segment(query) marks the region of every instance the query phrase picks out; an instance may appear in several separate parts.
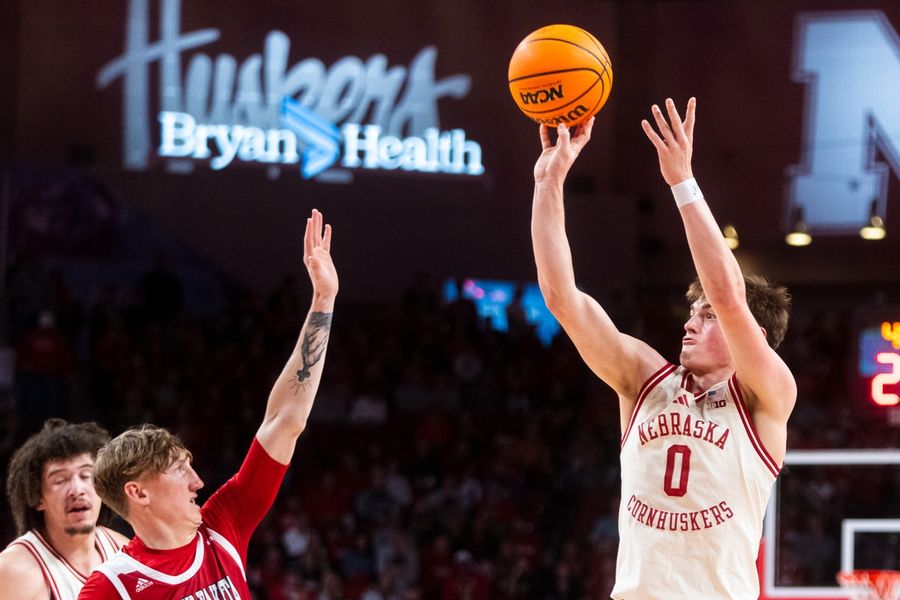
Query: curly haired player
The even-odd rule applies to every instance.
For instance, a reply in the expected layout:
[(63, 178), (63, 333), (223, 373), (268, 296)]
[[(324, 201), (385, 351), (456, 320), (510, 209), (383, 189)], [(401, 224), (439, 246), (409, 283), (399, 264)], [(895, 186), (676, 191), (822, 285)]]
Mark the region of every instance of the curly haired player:
[(73, 424), (60, 419), (48, 419), (41, 430), (26, 441), (14, 454), (10, 462), (6, 489), (19, 536), (0, 555), (0, 600), (74, 600), (92, 571), (127, 542), (127, 538), (115, 531), (97, 524), (102, 512), (108, 514), (95, 490), (92, 480), (92, 473), (97, 452), (110, 436), (96, 422)]

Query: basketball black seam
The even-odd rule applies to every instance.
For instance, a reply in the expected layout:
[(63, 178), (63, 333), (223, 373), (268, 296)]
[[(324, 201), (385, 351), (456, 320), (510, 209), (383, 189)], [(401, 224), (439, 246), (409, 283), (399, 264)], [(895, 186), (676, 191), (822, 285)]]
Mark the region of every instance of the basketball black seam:
[(611, 63), (608, 53), (596, 37), (589, 33), (586, 32), (593, 43), (596, 44), (598, 50), (603, 56), (607, 64)]
[[(569, 44), (581, 49), (587, 53), (604, 67), (597, 77), (601, 77), (607, 70), (611, 70), (611, 62), (604, 48), (604, 54), (601, 58), (594, 54), (588, 49), (567, 40), (556, 38), (539, 38), (528, 42), (529, 44), (538, 41), (557, 41)], [(579, 70), (594, 70), (583, 68), (561, 70), (532, 74), (508, 80), (510, 84), (519, 80), (542, 75), (554, 73), (561, 73)]]
[[(597, 107), (604, 98), (604, 92), (606, 92), (607, 94), (607, 100), (608, 98), (608, 93), (605, 89), (605, 84), (603, 92), (602, 90), (600, 96), (594, 106), (591, 110), (592, 114), (597, 112)], [(603, 81), (601, 76), (600, 83), (601, 81), (601, 85)], [(611, 81), (610, 79), (610, 83), (611, 85)]]
[(558, 38), (537, 38), (528, 41), (528, 45), (529, 44), (540, 41), (556, 41), (572, 45), (584, 51), (590, 55), (598, 61), (602, 63), (603, 61), (589, 49), (582, 46), (569, 40)]
[(518, 81), (526, 79), (559, 73), (566, 73), (578, 71), (590, 71), (597, 75), (598, 78), (602, 76), (605, 69), (599, 73), (594, 69), (586, 67), (580, 67), (576, 68), (564, 69), (546, 72), (535, 73), (509, 80), (508, 83), (511, 84)]

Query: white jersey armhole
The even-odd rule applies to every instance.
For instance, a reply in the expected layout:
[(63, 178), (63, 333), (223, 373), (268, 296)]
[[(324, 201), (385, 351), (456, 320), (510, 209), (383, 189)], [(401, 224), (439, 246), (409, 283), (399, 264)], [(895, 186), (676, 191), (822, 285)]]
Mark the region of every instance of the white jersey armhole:
[(212, 541), (222, 547), (230, 556), (238, 566), (244, 579), (246, 580), (246, 574), (239, 553), (229, 540), (217, 532), (207, 527), (207, 531)]
[(776, 479), (780, 472), (781, 467), (775, 461), (764, 445), (758, 434), (749, 409), (744, 399), (736, 374), (728, 380), (728, 386), (732, 395), (740, 417), (750, 442), (763, 464)]

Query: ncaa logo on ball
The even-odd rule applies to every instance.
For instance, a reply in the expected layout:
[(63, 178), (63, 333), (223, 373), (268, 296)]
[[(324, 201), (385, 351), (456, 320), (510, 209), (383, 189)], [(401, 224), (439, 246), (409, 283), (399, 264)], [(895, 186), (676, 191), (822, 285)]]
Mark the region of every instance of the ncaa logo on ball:
[(533, 92), (520, 91), (522, 103), (526, 105), (533, 104), (543, 104), (558, 99), (564, 98), (563, 87), (561, 83), (558, 85), (549, 87), (545, 89), (539, 89)]

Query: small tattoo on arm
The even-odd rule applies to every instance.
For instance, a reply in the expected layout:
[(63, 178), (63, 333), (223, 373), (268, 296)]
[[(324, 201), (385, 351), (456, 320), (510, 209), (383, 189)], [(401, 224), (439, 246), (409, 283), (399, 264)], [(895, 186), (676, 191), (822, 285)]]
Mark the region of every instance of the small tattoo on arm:
[(311, 312), (307, 321), (307, 326), (301, 344), (301, 368), (297, 370), (293, 384), (295, 393), (302, 387), (309, 385), (309, 379), (311, 375), (311, 369), (323, 358), (329, 337), (332, 318), (332, 313), (316, 312)]

